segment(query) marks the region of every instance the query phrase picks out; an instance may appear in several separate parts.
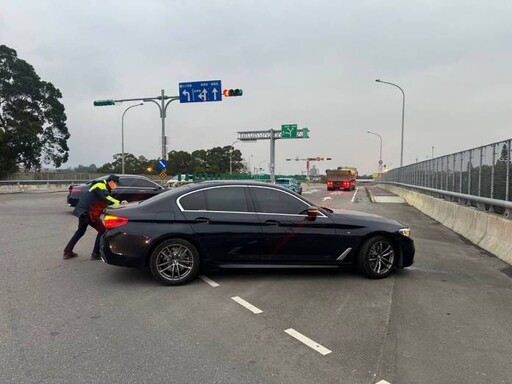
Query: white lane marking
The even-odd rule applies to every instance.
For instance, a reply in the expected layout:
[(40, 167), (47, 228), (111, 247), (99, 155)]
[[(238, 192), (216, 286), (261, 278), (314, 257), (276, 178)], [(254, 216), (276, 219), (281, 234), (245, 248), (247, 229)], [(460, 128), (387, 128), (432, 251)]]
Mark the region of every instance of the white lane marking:
[(355, 199), (357, 193), (359, 189), (359, 187), (356, 187), (356, 189), (351, 200), (351, 203), (353, 203)]
[(264, 312), (241, 298), (237, 296), (234, 297), (231, 297), (233, 300), (246, 308), (255, 314), (258, 314)]
[(332, 197), (326, 197), (322, 198), (322, 201), (331, 200), (332, 200)]
[(289, 328), (290, 329), (285, 330), (286, 333), (305, 344), (316, 351), (323, 355), (326, 355), (332, 352), (332, 351), (324, 347), (312, 340), (293, 329)]
[(392, 384), (384, 380), (382, 380), (377, 383), (375, 384)]
[(219, 285), (219, 284), (209, 278), (204, 275), (200, 275), (199, 277), (208, 284), (213, 287), (218, 287)]

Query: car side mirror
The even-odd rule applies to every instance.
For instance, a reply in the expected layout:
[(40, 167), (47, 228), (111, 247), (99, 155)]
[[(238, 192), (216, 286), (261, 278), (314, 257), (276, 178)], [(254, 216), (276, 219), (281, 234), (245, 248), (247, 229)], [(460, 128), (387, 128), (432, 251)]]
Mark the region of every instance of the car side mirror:
[(318, 215), (319, 211), (320, 210), (316, 207), (312, 206), (307, 209), (307, 220), (310, 221), (314, 221)]

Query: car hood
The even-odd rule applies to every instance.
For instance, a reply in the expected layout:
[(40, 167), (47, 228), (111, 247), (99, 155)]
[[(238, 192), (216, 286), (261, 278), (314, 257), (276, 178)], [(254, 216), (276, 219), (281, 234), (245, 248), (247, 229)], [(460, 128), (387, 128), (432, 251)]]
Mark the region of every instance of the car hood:
[(396, 220), (387, 218), (377, 215), (363, 212), (355, 211), (351, 211), (340, 209), (330, 209), (334, 212), (330, 214), (330, 215), (333, 220), (338, 223), (345, 223), (348, 221), (355, 224), (359, 223), (363, 224), (368, 222), (385, 224), (394, 226), (398, 228), (408, 227)]

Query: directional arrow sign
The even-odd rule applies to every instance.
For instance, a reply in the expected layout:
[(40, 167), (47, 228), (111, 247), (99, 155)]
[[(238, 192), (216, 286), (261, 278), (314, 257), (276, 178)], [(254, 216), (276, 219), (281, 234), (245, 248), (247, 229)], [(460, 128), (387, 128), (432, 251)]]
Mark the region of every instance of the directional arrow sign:
[(158, 160), (157, 164), (157, 168), (158, 170), (162, 170), (166, 169), (167, 165), (167, 160), (163, 159), (159, 159), (161, 160)]
[(281, 128), (281, 138), (297, 138), (297, 124), (290, 124), (286, 125), (282, 125)]
[(213, 81), (203, 81), (191, 82), (179, 83), (179, 89), (180, 103), (207, 102), (218, 101), (222, 101), (222, 89), (220, 80), (215, 80)]

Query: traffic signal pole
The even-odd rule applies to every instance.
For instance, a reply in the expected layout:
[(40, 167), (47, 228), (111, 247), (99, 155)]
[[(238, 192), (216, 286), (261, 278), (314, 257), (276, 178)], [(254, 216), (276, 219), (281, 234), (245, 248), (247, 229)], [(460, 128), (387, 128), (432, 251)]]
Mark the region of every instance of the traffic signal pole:
[[(172, 101), (179, 100), (179, 96), (165, 96), (164, 90), (161, 90), (161, 96), (159, 97), (142, 99), (143, 102), (151, 102), (155, 103), (158, 107), (160, 111), (160, 115), (162, 123), (162, 142), (161, 147), (162, 153), (161, 158), (167, 160), (167, 149), (166, 151), (167, 144), (167, 140), (165, 134), (165, 126), (166, 110), (168, 106)], [(161, 100), (161, 106), (156, 100)], [(167, 103), (164, 101), (168, 100)]]
[(97, 100), (92, 104), (95, 106), (106, 106), (115, 105), (115, 103), (119, 103), (131, 101), (153, 102), (157, 105), (160, 111), (160, 115), (162, 122), (162, 135), (161, 158), (167, 160), (167, 152), (166, 150), (167, 142), (165, 134), (165, 126), (166, 110), (169, 105), (172, 101), (179, 100), (179, 96), (165, 96), (165, 92), (162, 88), (161, 92), (161, 96), (156, 97), (144, 98), (120, 99)]

